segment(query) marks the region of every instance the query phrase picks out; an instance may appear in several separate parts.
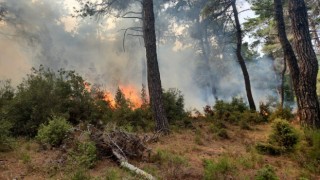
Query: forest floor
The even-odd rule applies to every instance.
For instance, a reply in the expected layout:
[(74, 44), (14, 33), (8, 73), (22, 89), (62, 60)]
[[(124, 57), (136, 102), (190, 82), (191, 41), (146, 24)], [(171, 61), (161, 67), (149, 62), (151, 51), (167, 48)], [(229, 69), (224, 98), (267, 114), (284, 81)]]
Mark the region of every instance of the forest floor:
[[(209, 122), (195, 120), (194, 128), (188, 129), (174, 130), (171, 134), (162, 137), (156, 142), (148, 145), (152, 149), (152, 153), (143, 160), (130, 160), (131, 163), (160, 179), (204, 179), (205, 172), (204, 163), (207, 159), (216, 163), (212, 170), (216, 173), (215, 178), (220, 179), (255, 179), (258, 171), (267, 165), (273, 166), (277, 176), (281, 179), (320, 179), (320, 177), (301, 167), (297, 160), (298, 156), (294, 153), (278, 156), (261, 155), (257, 153), (254, 147), (257, 142), (265, 142), (270, 134), (271, 128), (270, 124), (255, 125), (251, 126), (251, 130), (244, 130), (237, 126), (227, 124), (227, 130), (228, 138), (221, 138), (213, 134)], [(41, 150), (40, 146), (33, 140), (19, 139), (18, 144), (12, 152), (0, 153), (0, 180), (4, 179), (31, 179), (29, 180), (51, 179), (142, 179), (127, 171), (120, 168), (114, 161), (107, 157), (98, 160), (95, 167), (84, 172), (79, 172), (77, 167), (68, 166), (59, 161), (62, 155), (59, 148), (47, 150)]]

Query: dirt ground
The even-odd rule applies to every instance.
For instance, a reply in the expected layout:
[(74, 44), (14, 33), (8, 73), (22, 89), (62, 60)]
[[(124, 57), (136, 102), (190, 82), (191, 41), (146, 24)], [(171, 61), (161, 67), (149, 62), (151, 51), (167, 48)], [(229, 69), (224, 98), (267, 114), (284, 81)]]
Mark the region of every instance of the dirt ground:
[[(254, 179), (256, 174), (257, 170), (268, 164), (272, 165), (275, 169), (277, 176), (281, 179), (299, 179), (305, 172), (300, 168), (298, 163), (293, 160), (290, 155), (272, 157), (274, 156), (261, 155), (254, 151), (254, 145), (258, 142), (266, 141), (270, 132), (271, 128), (269, 124), (258, 125), (252, 126), (252, 130), (242, 130), (239, 126), (227, 125), (228, 139), (224, 139), (214, 136), (210, 131), (210, 125), (206, 122), (196, 122), (193, 129), (180, 130), (160, 138), (158, 142), (149, 144), (152, 149), (151, 157), (147, 157), (142, 160), (132, 160), (131, 163), (144, 170), (152, 174), (159, 179), (203, 179), (204, 173), (204, 167), (203, 163), (205, 159), (215, 161), (223, 157), (227, 157), (234, 164), (234, 171), (220, 179)], [(41, 150), (41, 147), (34, 141), (30, 141), (23, 139), (19, 139), (16, 147), (13, 152), (0, 153), (0, 180), (13, 179), (39, 180), (44, 179), (71, 179), (71, 175), (75, 172), (77, 167), (66, 167), (63, 161), (65, 154), (58, 149)], [(141, 179), (141, 177), (137, 177), (131, 173), (118, 167), (117, 163), (107, 157), (99, 159), (94, 168), (86, 171), (92, 178), (97, 179), (112, 179)], [(167, 160), (164, 164), (160, 161), (151, 160), (153, 155), (160, 151), (164, 151), (182, 158), (187, 162), (182, 165), (173, 161)], [(320, 179), (320, 176), (310, 175), (314, 179)]]

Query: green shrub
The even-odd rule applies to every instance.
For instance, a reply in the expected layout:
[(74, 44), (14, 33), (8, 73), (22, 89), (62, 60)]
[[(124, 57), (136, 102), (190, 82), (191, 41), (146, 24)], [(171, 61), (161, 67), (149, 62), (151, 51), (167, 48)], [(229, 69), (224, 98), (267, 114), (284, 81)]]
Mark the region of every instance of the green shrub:
[[(207, 118), (214, 119), (212, 120), (219, 121), (224, 121), (238, 125), (242, 125), (239, 123), (241, 122), (243, 126), (246, 123), (259, 123), (264, 122), (266, 121), (262, 115), (256, 112), (250, 111), (248, 107), (244, 101), (240, 98), (233, 98), (231, 102), (225, 102), (222, 100), (217, 100), (215, 105), (214, 105), (212, 110), (211, 107), (207, 106), (204, 109)], [(245, 128), (248, 128), (248, 126), (246, 127), (242, 126)]]
[(88, 168), (92, 168), (94, 167), (97, 160), (97, 149), (94, 143), (89, 141), (90, 142), (83, 142), (79, 143), (74, 151), (70, 153), (71, 159), (74, 162), (79, 166), (86, 169)]
[(29, 154), (27, 153), (22, 153), (21, 155), (21, 159), (23, 163), (23, 164), (27, 164), (31, 162), (31, 158)]
[(274, 155), (278, 155), (282, 154), (283, 150), (284, 151), (281, 147), (272, 145), (267, 143), (268, 144), (262, 143), (258, 143), (255, 147), (260, 154)]
[(252, 130), (252, 129), (246, 120), (241, 120), (239, 123), (240, 128), (246, 130)]
[(87, 171), (81, 169), (80, 170), (76, 170), (76, 172), (69, 178), (72, 180), (90, 180), (91, 178), (89, 174), (85, 172)]
[(162, 150), (158, 149), (155, 155), (152, 156), (152, 160), (155, 162), (157, 162), (162, 165), (186, 165), (188, 164), (186, 158), (183, 157), (172, 153), (166, 150)]
[(257, 171), (255, 178), (255, 180), (277, 180), (279, 179), (275, 173), (274, 168), (270, 165), (265, 165), (265, 166)]
[(72, 127), (66, 120), (65, 118), (59, 117), (55, 117), (46, 125), (42, 124), (39, 129), (38, 133), (36, 137), (41, 143), (47, 143), (53, 146), (59, 146), (66, 137), (68, 133)]
[(36, 135), (41, 124), (46, 124), (52, 115), (57, 115), (66, 117), (67, 121), (73, 124), (77, 124), (81, 121), (89, 122), (94, 124), (103, 119), (104, 116), (109, 113), (110, 107), (107, 101), (105, 101), (103, 92), (96, 90), (89, 92), (90, 85), (83, 78), (73, 71), (67, 71), (62, 69), (57, 72), (55, 72), (41, 65), (38, 69), (33, 68), (32, 73), (28, 74), (21, 84), (17, 88), (16, 92), (8, 107), (7, 118), (13, 125), (12, 130), (14, 135), (23, 135), (33, 137)]
[(233, 97), (232, 101), (229, 103), (222, 100), (217, 100), (216, 103), (213, 108), (215, 113), (216, 112), (219, 115), (221, 115), (227, 112), (233, 112), (237, 111), (239, 112), (243, 112), (249, 109), (245, 102), (244, 102), (242, 98), (237, 98)]
[(13, 139), (10, 135), (10, 130), (12, 126), (8, 121), (0, 119), (0, 152), (12, 150), (13, 146)]
[(250, 123), (259, 123), (266, 122), (265, 119), (257, 112), (253, 112), (248, 110), (246, 111), (245, 111), (242, 113), (240, 119), (241, 117), (241, 121), (244, 121)]
[(272, 121), (276, 119), (281, 119), (290, 120), (294, 117), (292, 113), (290, 108), (288, 107), (286, 107), (282, 108), (281, 106), (278, 106), (276, 110), (269, 116), (269, 120)]
[(297, 131), (285, 120), (281, 119), (276, 119), (272, 126), (272, 132), (269, 137), (269, 140), (270, 144), (271, 144), (284, 148), (285, 151), (292, 151), (298, 143), (299, 141), (299, 135)]
[(320, 165), (320, 130), (309, 130), (305, 132), (306, 136), (306, 138), (309, 143), (310, 148), (308, 150), (308, 155), (311, 159), (318, 160)]
[(210, 132), (211, 132), (216, 136), (223, 139), (228, 139), (229, 137), (228, 133), (226, 129), (226, 127), (223, 123), (218, 121), (219, 122), (215, 122), (212, 126), (211, 124), (209, 128)]
[(299, 135), (297, 131), (285, 120), (281, 119), (276, 119), (273, 124), (272, 127), (272, 132), (269, 136), (268, 141), (268, 143), (259, 143), (256, 145), (256, 149), (257, 149), (259, 153), (273, 155), (280, 155), (280, 154), (289, 152), (293, 151), (296, 145), (298, 144), (299, 140)]
[(215, 162), (211, 160), (205, 160), (203, 161), (204, 167), (204, 179), (208, 180), (217, 179), (224, 179), (234, 171), (235, 167), (232, 163), (230, 159), (226, 157), (222, 157), (216, 162)]
[(121, 173), (118, 169), (114, 168), (109, 168), (111, 169), (108, 169), (105, 176), (105, 180), (116, 180), (121, 179)]
[(304, 134), (305, 132), (305, 137), (307, 142), (305, 145), (300, 147), (300, 151), (295, 157), (299, 164), (307, 170), (312, 173), (316, 174), (320, 174), (320, 130), (310, 129), (305, 129)]
[(162, 97), (163, 95), (163, 100), (164, 106), (168, 120), (170, 124), (174, 124), (178, 121), (182, 121), (187, 115), (186, 111), (184, 109), (184, 98), (180, 90), (172, 88), (171, 88), (166, 91), (163, 92)]

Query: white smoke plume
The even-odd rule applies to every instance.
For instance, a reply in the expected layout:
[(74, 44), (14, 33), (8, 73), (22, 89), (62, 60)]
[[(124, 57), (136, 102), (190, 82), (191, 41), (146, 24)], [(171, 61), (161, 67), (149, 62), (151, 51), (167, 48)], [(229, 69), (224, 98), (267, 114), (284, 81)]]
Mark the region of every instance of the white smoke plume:
[[(55, 70), (62, 68), (69, 70), (75, 70), (87, 80), (92, 83), (100, 84), (107, 90), (114, 92), (119, 84), (129, 84), (141, 89), (141, 84), (146, 83), (145, 56), (143, 40), (137, 37), (127, 36), (125, 44), (125, 53), (123, 47), (123, 29), (137, 25), (136, 20), (128, 19), (103, 19), (97, 20), (93, 18), (79, 19), (71, 18), (72, 8), (72, 0), (65, 1), (61, 0), (0, 0), (9, 10), (9, 15), (6, 21), (0, 25), (0, 79), (11, 79), (16, 86), (26, 74), (30, 72), (31, 67), (37, 67), (42, 64)], [(208, 101), (205, 88), (197, 85), (197, 65), (199, 58), (197, 51), (193, 46), (183, 45), (177, 40), (169, 40), (158, 44), (158, 53), (162, 84), (164, 89), (171, 88), (178, 88), (184, 95), (187, 108), (196, 108), (201, 109), (209, 102), (211, 106), (215, 102), (213, 97)], [(246, 99), (242, 74), (235, 58), (227, 63), (226, 72), (221, 74), (215, 73), (216, 84), (218, 97), (224, 99), (229, 99), (233, 96), (239, 95)], [(254, 97), (257, 105), (260, 100), (265, 99), (267, 95), (274, 93), (268, 89), (268, 85), (262, 86), (261, 83), (273, 81), (274, 74), (272, 70), (272, 61), (261, 60), (248, 64), (249, 73), (251, 77)], [(186, 29), (182, 28), (180, 33), (184, 33), (184, 42), (191, 42), (195, 41), (187, 33)], [(212, 71), (220, 72), (222, 68), (211, 62)]]

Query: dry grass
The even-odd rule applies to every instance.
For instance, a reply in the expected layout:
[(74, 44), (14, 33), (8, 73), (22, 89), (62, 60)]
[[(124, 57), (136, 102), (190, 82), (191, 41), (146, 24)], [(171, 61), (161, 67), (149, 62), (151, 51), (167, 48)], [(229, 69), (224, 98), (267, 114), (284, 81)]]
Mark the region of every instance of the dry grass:
[[(252, 126), (252, 130), (242, 130), (239, 126), (235, 126), (227, 124), (227, 132), (230, 139), (217, 138), (210, 130), (210, 123), (203, 121), (194, 122), (195, 129), (189, 129), (178, 132), (174, 132), (167, 136), (161, 137), (157, 143), (149, 144), (153, 151), (150, 158), (143, 161), (132, 161), (133, 164), (147, 171), (160, 179), (203, 179), (204, 175), (204, 160), (210, 160), (217, 163), (223, 157), (228, 157), (229, 162), (233, 168), (232, 173), (228, 173), (226, 177), (236, 179), (254, 179), (257, 170), (268, 164), (272, 165), (276, 171), (277, 176), (281, 179), (298, 179), (303, 176), (313, 179), (320, 179), (320, 178), (302, 169), (294, 159), (290, 155), (273, 157), (273, 156), (260, 155), (255, 151), (254, 146), (257, 142), (266, 141), (271, 130), (270, 124)], [(5, 179), (12, 179), (16, 178), (21, 179), (69, 179), (71, 171), (66, 171), (65, 168), (59, 166), (59, 159), (63, 159), (59, 150), (51, 149), (52, 150), (39, 151), (39, 146), (35, 142), (23, 140), (19, 140), (19, 144), (14, 151), (5, 153), (0, 153), (0, 180)], [(119, 169), (116, 163), (109, 159), (105, 158), (98, 161), (96, 167), (87, 171), (91, 176), (100, 179), (105, 179), (109, 176), (120, 177), (129, 177), (132, 179), (140, 179), (127, 171)], [(202, 143), (196, 142), (200, 139)]]

